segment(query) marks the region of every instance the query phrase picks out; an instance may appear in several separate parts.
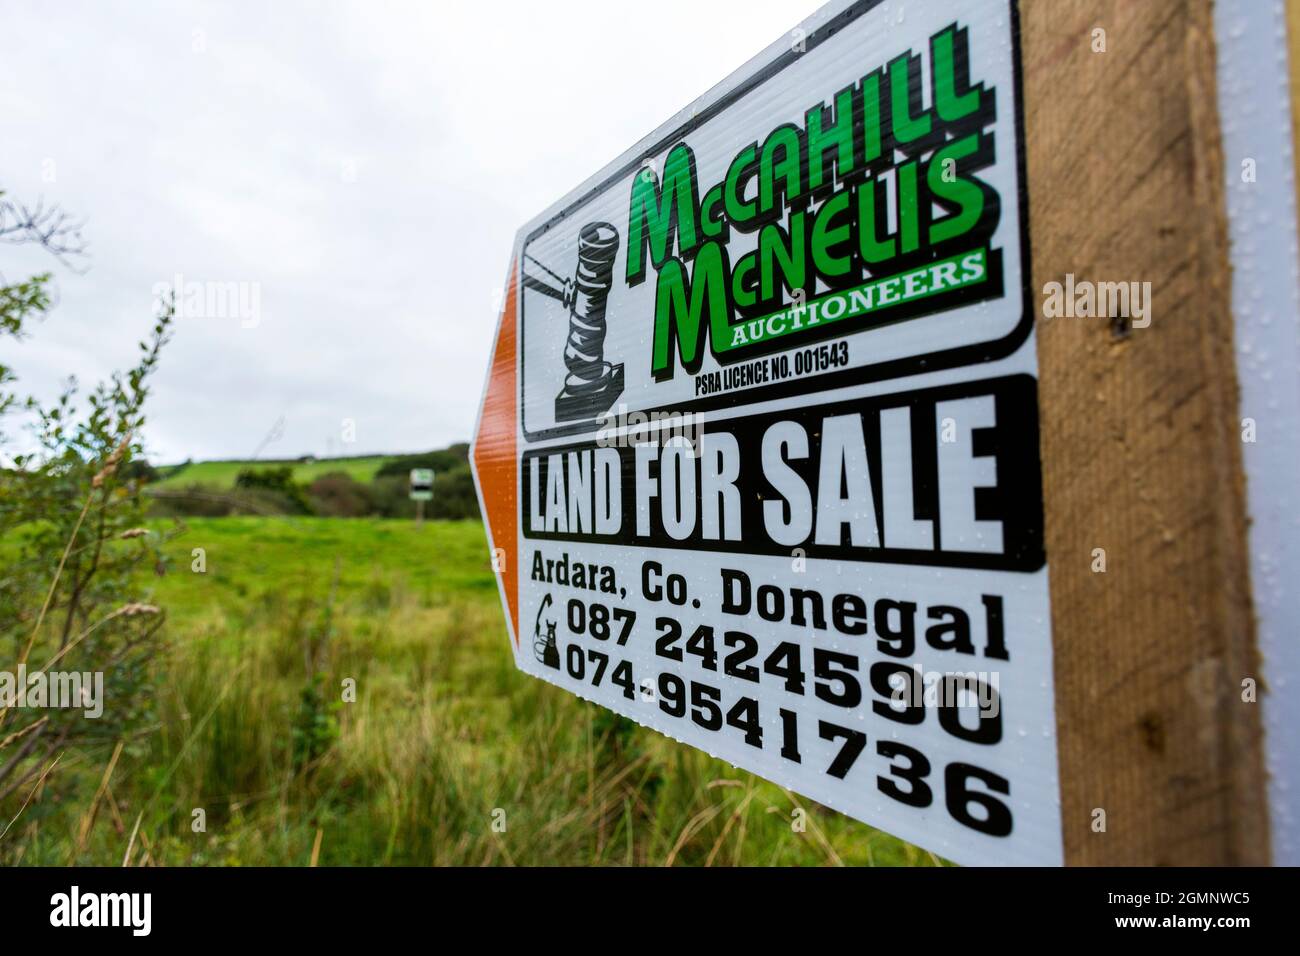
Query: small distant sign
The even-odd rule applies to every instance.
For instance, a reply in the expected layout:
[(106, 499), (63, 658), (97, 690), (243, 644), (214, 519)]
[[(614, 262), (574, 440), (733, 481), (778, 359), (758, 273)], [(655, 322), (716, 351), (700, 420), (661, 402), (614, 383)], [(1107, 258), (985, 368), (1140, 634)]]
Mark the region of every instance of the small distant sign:
[(410, 469), (410, 499), (416, 501), (431, 501), (433, 497), (434, 469)]

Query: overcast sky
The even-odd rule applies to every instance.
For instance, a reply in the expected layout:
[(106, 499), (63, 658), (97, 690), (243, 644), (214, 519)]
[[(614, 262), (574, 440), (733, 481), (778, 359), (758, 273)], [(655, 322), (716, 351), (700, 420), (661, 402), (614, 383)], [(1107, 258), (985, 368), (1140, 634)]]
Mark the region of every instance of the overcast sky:
[[(0, 63), (0, 114), (4, 119), (0, 187), (13, 199), (55, 201), (86, 220), (91, 253), (84, 276), (55, 265), (59, 305), (22, 345), (0, 342), (26, 390), (48, 399), (69, 374), (88, 385), (131, 363), (152, 319), (154, 288), (173, 279), (239, 284), (261, 307), (255, 319), (206, 316), (180, 318), (155, 382), (145, 438), (154, 461), (250, 456), (283, 417), (282, 435), (264, 448), (264, 457), (420, 450), (471, 437), (504, 273), (517, 228), (811, 13), (819, 4), (762, 0), (559, 0), (550, 3), (244, 2), (7, 2), (4, 12), (6, 40)], [(34, 250), (0, 245), (0, 272), (9, 282), (53, 264)], [(600, 122), (584, 123), (570, 109), (581, 96)], [(344, 420), (355, 422), (355, 442), (344, 443)]]

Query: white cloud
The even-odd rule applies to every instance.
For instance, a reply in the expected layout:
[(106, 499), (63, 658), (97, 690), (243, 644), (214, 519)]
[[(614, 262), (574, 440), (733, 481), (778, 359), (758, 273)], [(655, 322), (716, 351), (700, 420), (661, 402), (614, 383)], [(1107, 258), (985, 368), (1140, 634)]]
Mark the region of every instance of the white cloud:
[[(16, 198), (46, 197), (87, 218), (94, 256), (84, 277), (57, 270), (61, 305), (11, 359), (27, 388), (49, 398), (69, 373), (89, 383), (130, 362), (151, 321), (151, 289), (179, 272), (191, 279), (258, 282), (265, 315), (257, 328), (241, 328), (238, 319), (182, 319), (156, 379), (146, 439), (156, 460), (248, 455), (282, 414), (286, 433), (266, 454), (415, 450), (470, 438), (496, 318), (493, 302), (517, 227), (612, 159), (812, 11), (771, 0), (530, 3), (93, 3), (8, 3), (0, 86), (6, 139), (0, 186)], [(0, 270), (7, 278), (50, 267), (30, 250), (0, 248)], [(357, 422), (356, 445), (337, 441), (345, 417)], [(42, 180), (51, 159), (58, 178)], [(588, 116), (571, 109), (583, 97)]]

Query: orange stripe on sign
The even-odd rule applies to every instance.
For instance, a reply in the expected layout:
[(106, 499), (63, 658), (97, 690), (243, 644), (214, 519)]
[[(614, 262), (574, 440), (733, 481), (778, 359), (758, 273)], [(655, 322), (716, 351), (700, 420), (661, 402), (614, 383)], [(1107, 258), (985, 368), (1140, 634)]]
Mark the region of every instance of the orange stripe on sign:
[(516, 263), (513, 267), (506, 291), (503, 311), (497, 334), (474, 452), (474, 462), (493, 547), (503, 549), (504, 556), (498, 576), (505, 595), (516, 646), (518, 642), (518, 572), (516, 566), (518, 551), (517, 457), (516, 446), (518, 412), (517, 363)]

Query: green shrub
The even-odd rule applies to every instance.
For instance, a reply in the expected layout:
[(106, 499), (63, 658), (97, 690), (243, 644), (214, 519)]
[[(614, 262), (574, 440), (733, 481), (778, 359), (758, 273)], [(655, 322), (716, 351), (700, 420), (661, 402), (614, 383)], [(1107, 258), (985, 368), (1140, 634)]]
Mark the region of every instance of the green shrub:
[[(12, 368), (0, 361), (0, 426), (6, 413), (20, 408), (29, 415), (30, 435), (13, 444), (0, 430), (0, 455), (14, 464), (0, 473), (0, 656), (9, 668), (93, 673), (102, 696), (99, 715), (80, 708), (22, 707), (7, 699), (0, 706), (0, 814), (15, 821), (38, 791), (42, 798), (31, 812), (32, 824), (75, 784), (76, 766), (101, 768), (119, 745), (130, 756), (141, 751), (141, 739), (153, 723), (154, 659), (161, 646), (162, 609), (153, 602), (153, 582), (168, 569), (160, 548), (165, 538), (145, 527), (146, 503), (132, 465), (139, 461), (145, 402), (174, 311), (168, 303), (151, 323), (153, 332), (141, 343), (137, 365), (82, 393), (72, 381), (50, 405), (9, 390), (16, 377)], [(48, 273), (11, 286), (0, 280), (0, 337), (21, 340), (49, 309)], [(35, 242), (62, 257), (61, 233), (29, 228), (7, 240)], [(27, 211), (4, 200), (0, 205), (10, 215)], [(0, 845), (0, 859), (9, 859), (10, 846)], [(7, 340), (1, 358), (11, 352)]]
[(291, 735), (294, 766), (301, 768), (315, 761), (327, 752), (339, 738), (339, 726), (336, 714), (341, 705), (339, 701), (327, 701), (324, 690), (325, 674), (317, 673), (300, 692), (299, 709), (294, 721)]
[(330, 517), (360, 517), (374, 513), (375, 505), (370, 487), (356, 480), (345, 472), (329, 472), (315, 479), (307, 488), (307, 493), (313, 512), (318, 515)]
[(399, 456), (385, 463), (376, 473), (376, 478), (396, 476), (406, 479), (413, 468), (433, 468), (438, 475), (445, 471), (451, 471), (461, 466), (467, 466), (469, 445), (465, 443), (455, 443), (444, 449), (410, 455)]
[(236, 489), (268, 491), (281, 496), (293, 505), (294, 513), (305, 514), (312, 514), (312, 509), (302, 486), (294, 481), (292, 466), (281, 466), (262, 469), (245, 468), (240, 470), (235, 481)]
[(149, 514), (153, 517), (223, 517), (233, 515), (295, 515), (304, 513), (300, 502), (279, 491), (263, 488), (225, 489), (197, 483), (180, 488), (152, 489), (146, 492), (150, 503)]
[(406, 475), (398, 476), (390, 475), (374, 479), (369, 486), (373, 513), (379, 516), (393, 518), (413, 518), (415, 514), (415, 503), (409, 499), (409, 481)]
[(434, 499), (428, 504), (426, 512), (431, 518), (454, 519), (479, 518), (478, 502), (474, 487), (472, 474), (467, 464), (459, 467), (437, 475), (434, 486)]

